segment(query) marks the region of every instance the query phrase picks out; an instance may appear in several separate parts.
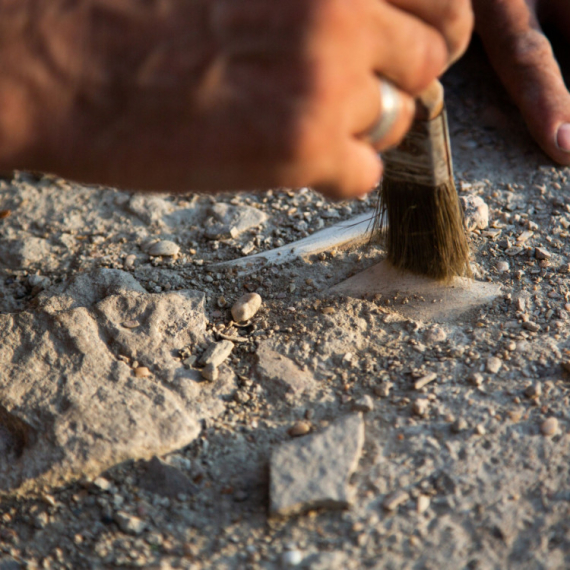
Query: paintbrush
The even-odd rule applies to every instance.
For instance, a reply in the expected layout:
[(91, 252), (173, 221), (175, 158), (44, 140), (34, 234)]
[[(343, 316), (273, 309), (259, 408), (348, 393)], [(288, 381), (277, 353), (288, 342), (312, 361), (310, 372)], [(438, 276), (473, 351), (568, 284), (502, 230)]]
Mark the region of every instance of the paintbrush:
[(383, 153), (384, 173), (380, 188), (380, 198), (372, 230), (372, 237), (382, 237), (387, 251), (387, 258), (395, 267), (443, 281), (448, 281), (455, 277), (472, 277), (469, 262), (469, 248), (463, 222), (463, 213), (455, 187), (443, 87), (439, 81), (435, 81), (416, 101), (416, 114), (412, 127), (400, 145)]

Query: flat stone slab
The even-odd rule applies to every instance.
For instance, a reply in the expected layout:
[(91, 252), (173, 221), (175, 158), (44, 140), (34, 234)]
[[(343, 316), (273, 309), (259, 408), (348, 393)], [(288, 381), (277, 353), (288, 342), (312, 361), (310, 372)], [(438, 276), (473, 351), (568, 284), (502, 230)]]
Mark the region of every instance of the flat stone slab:
[(256, 352), (257, 364), (256, 372), (265, 386), (270, 394), (277, 394), (280, 398), (290, 394), (294, 396), (299, 396), (312, 393), (317, 389), (318, 384), (313, 375), (309, 370), (303, 370), (293, 361), (289, 358), (280, 354), (271, 348), (270, 343), (262, 342)]
[(307, 436), (286, 443), (277, 448), (272, 455), (270, 465), (270, 514), (285, 516), (304, 512), (317, 508), (341, 509), (348, 507), (353, 502), (353, 491), (349, 485), (349, 480), (357, 467), (364, 442), (364, 423), (361, 414), (352, 414), (339, 419), (321, 433)]
[(465, 278), (455, 278), (451, 283), (444, 283), (396, 269), (385, 260), (328, 289), (330, 295), (343, 295), (359, 298), (381, 294), (383, 299), (390, 300), (389, 308), (417, 321), (453, 322), (469, 311), (490, 303), (501, 294), (501, 286), (493, 283), (480, 282)]
[[(236, 388), (235, 376), (225, 365), (216, 384), (201, 383), (198, 371), (186, 369), (177, 355), (182, 347), (204, 341), (206, 323), (204, 293), (188, 290), (159, 294), (148, 294), (130, 274), (117, 270), (101, 269), (88, 274), (83, 274), (40, 299), (40, 307), (33, 312), (0, 315), (0, 488), (0, 492), (23, 492), (60, 484), (80, 478), (90, 478), (118, 463), (130, 459), (147, 459), (174, 451), (190, 443), (201, 431), (200, 420), (220, 414), (225, 407), (224, 401)], [(142, 377), (134, 376), (134, 365), (147, 367), (150, 373)]]

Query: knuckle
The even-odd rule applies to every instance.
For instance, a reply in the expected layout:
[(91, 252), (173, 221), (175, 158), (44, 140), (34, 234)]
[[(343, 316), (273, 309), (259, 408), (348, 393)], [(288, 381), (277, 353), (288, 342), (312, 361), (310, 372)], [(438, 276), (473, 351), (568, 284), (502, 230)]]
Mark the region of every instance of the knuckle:
[(440, 75), (445, 68), (448, 58), (447, 49), (444, 40), (439, 35), (431, 38), (426, 37), (424, 41), (416, 41), (411, 43), (410, 57), (410, 61), (413, 62), (410, 68), (408, 91), (413, 95), (417, 95), (431, 83), (434, 79)]
[(514, 63), (522, 67), (535, 66), (537, 61), (543, 62), (553, 57), (553, 52), (552, 47), (549, 41), (540, 31), (533, 29), (512, 39), (510, 50)]

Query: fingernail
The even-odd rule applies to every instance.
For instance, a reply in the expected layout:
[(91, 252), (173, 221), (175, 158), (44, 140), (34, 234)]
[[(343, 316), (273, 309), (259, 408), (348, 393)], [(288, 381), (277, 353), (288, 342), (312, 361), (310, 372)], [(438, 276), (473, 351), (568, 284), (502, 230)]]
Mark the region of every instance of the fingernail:
[(566, 152), (570, 152), (570, 124), (566, 123), (560, 126), (558, 130), (556, 139), (557, 145), (559, 149)]

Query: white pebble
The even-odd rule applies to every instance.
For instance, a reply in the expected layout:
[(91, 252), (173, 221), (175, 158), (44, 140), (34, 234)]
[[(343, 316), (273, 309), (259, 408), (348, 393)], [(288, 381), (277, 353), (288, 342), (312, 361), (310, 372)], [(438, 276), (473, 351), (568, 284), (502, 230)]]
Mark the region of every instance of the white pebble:
[(424, 495), (420, 495), (417, 500), (417, 503), (416, 510), (418, 514), (422, 514), (423, 513), (429, 508), (430, 504), (430, 499), (428, 496)]
[(212, 364), (208, 364), (201, 370), (201, 374), (204, 379), (208, 381), (213, 382), (217, 380), (219, 376), (219, 369)]
[(233, 306), (232, 305), (231, 311), (233, 318), (236, 322), (242, 322), (247, 321), (253, 317), (259, 310), (262, 304), (262, 299), (260, 295), (256, 293), (248, 293), (239, 298)]
[(553, 417), (547, 419), (542, 423), (540, 428), (541, 432), (544, 436), (551, 436), (555, 435), (558, 431), (559, 423), (557, 419)]
[(281, 560), (282, 566), (286, 568), (298, 566), (303, 560), (303, 553), (298, 550), (289, 550), (282, 553)]
[(176, 243), (166, 240), (155, 242), (148, 250), (149, 255), (154, 256), (173, 256), (179, 254), (180, 248)]
[(402, 490), (399, 490), (389, 495), (384, 499), (383, 504), (384, 509), (389, 511), (393, 511), (397, 509), (400, 505), (408, 501), (410, 497), (406, 491)]
[(206, 349), (199, 362), (204, 366), (211, 364), (217, 368), (228, 358), (234, 347), (234, 343), (228, 340), (223, 340), (212, 344)]
[(500, 358), (496, 357), (491, 357), (487, 359), (486, 365), (487, 371), (494, 374), (498, 373), (502, 366), (502, 361)]
[(504, 273), (509, 271), (509, 263), (505, 261), (500, 261), (496, 264), (496, 268), (499, 273)]

